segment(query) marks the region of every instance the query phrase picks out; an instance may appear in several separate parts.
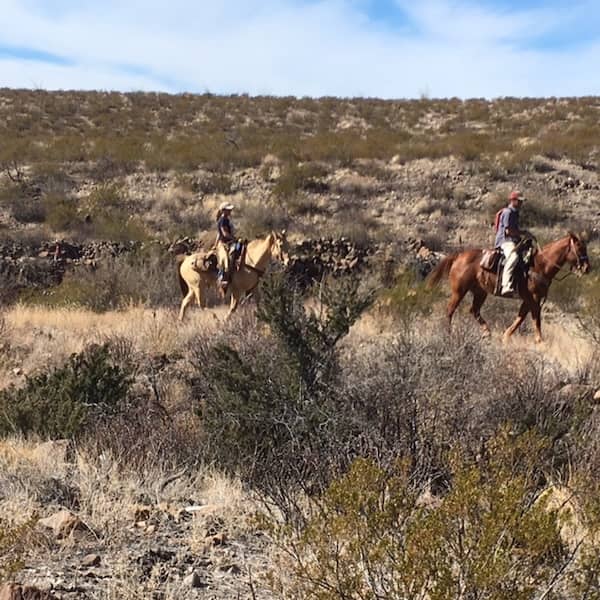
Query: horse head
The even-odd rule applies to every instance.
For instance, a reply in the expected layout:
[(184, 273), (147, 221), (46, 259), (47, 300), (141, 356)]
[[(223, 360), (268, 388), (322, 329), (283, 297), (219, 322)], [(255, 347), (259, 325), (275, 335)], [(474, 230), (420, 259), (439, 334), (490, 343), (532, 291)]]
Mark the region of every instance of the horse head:
[(284, 266), (288, 266), (290, 258), (289, 255), (289, 247), (286, 235), (286, 230), (279, 231), (273, 231), (271, 235), (272, 237), (272, 257), (282, 262)]
[(584, 274), (589, 272), (591, 268), (587, 251), (587, 247), (585, 241), (579, 236), (574, 233), (569, 231), (569, 245), (566, 260), (572, 266), (572, 270)]

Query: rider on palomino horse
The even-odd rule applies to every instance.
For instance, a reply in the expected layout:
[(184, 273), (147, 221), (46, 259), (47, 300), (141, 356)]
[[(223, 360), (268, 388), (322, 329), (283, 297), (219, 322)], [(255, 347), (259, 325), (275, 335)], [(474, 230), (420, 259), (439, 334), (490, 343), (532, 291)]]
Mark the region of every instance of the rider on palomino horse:
[(226, 292), (231, 277), (231, 273), (234, 260), (233, 256), (236, 246), (236, 241), (233, 224), (230, 217), (234, 206), (224, 201), (219, 207), (217, 215), (217, 234), (216, 247), (219, 269), (219, 280), (222, 293)]

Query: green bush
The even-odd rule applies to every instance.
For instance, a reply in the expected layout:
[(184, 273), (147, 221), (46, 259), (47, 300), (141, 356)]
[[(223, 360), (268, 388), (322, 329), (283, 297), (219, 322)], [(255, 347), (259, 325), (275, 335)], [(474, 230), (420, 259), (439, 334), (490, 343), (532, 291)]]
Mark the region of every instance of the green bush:
[(35, 517), (19, 525), (13, 525), (0, 516), (0, 586), (13, 580), (14, 576), (24, 567), (23, 557), (26, 551), (32, 532), (33, 527), (35, 523)]
[(560, 523), (556, 512), (547, 510), (539, 483), (541, 457), (545, 444), (539, 437), (529, 434), (512, 439), (504, 432), (488, 443), (476, 459), (456, 447), (449, 457), (452, 483), (449, 492), (425, 502), (402, 460), (390, 473), (366, 460), (357, 460), (347, 474), (332, 484), (320, 499), (306, 526), (299, 531), (286, 527), (279, 529), (281, 542), (290, 558), (291, 584), (278, 580), (292, 597), (326, 600), (433, 598), (450, 600), (456, 598), (531, 599), (553, 584), (570, 562), (559, 537)]
[(308, 163), (299, 165), (296, 163), (291, 163), (285, 167), (272, 192), (279, 198), (290, 198), (301, 191), (324, 192), (327, 188), (327, 184), (321, 180), (327, 175), (327, 170), (323, 167), (315, 163)]
[(81, 353), (72, 355), (65, 365), (47, 372), (28, 376), (23, 387), (12, 386), (0, 392), (0, 434), (5, 436), (16, 433), (27, 435), (35, 434), (45, 438), (70, 438), (101, 417), (116, 413), (127, 396), (131, 379), (129, 375), (122, 367), (112, 364), (108, 345), (90, 347)]
[(43, 204), (45, 211), (45, 222), (55, 231), (66, 231), (76, 229), (81, 221), (78, 213), (76, 200), (65, 196), (61, 194), (50, 193), (45, 195), (43, 199)]
[(96, 312), (119, 309), (131, 304), (143, 304), (154, 307), (172, 305), (174, 298), (174, 291), (177, 287), (176, 270), (173, 263), (172, 256), (157, 245), (148, 245), (147, 247), (117, 258), (105, 258), (100, 260), (94, 268), (83, 266), (67, 271), (60, 284), (41, 290), (29, 287), (21, 292), (20, 300), (26, 303), (47, 306), (62, 307), (75, 305), (85, 307)]
[(416, 271), (406, 270), (396, 276), (393, 286), (382, 293), (381, 309), (404, 322), (412, 321), (415, 317), (430, 315), (434, 307), (444, 296), (443, 290), (428, 287), (425, 281), (419, 279)]
[[(336, 460), (343, 460), (344, 451), (332, 452), (330, 448), (338, 443), (337, 435), (329, 435), (337, 425), (334, 416), (340, 410), (335, 397), (328, 394), (340, 375), (337, 346), (370, 301), (370, 295), (359, 291), (357, 284), (351, 281), (337, 282), (322, 289), (323, 310), (317, 314), (304, 309), (304, 297), (285, 276), (275, 275), (263, 281), (261, 303), (257, 310), (258, 319), (269, 326), (271, 334), (262, 336), (256, 323), (237, 330), (232, 328), (217, 341), (200, 340), (194, 344), (196, 373), (193, 394), (201, 405), (205, 439), (203, 445), (207, 457), (227, 471), (240, 473), (245, 482), (277, 504), (289, 517), (295, 509), (295, 490), (309, 487), (319, 489), (329, 480), (331, 471), (337, 469)], [(342, 445), (353, 434), (347, 433)]]

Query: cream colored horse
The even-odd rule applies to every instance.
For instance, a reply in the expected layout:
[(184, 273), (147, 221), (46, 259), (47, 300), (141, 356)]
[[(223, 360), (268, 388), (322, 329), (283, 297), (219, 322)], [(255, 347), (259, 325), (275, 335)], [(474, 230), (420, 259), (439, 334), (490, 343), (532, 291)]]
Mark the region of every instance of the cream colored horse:
[(199, 252), (188, 256), (178, 257), (178, 277), (183, 297), (181, 304), (179, 315), (179, 320), (183, 320), (187, 306), (195, 299), (198, 306), (202, 308), (206, 308), (206, 297), (209, 288), (216, 285), (217, 281), (217, 273), (216, 266), (211, 269), (204, 266), (204, 259), (210, 254), (206, 252)]
[[(243, 298), (254, 291), (272, 259), (276, 259), (287, 265), (289, 259), (285, 230), (281, 232), (271, 232), (266, 238), (255, 240), (248, 243), (243, 263), (238, 270), (233, 273), (229, 286), (231, 296), (228, 316), (234, 312)], [(179, 268), (179, 278), (182, 291), (184, 295), (178, 319), (183, 320), (187, 306), (195, 297), (198, 305), (204, 308), (205, 304), (206, 290), (211, 286), (217, 286), (217, 270), (202, 270), (202, 261), (206, 254), (201, 253), (185, 257)]]

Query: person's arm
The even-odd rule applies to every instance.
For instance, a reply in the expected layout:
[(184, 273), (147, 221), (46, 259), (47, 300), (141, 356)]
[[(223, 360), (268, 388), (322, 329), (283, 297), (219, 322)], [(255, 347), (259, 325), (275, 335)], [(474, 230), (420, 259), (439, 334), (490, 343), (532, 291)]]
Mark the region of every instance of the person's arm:
[(505, 231), (507, 236), (510, 237), (516, 238), (520, 237), (522, 233), (519, 227), (518, 222), (518, 217), (516, 213), (512, 211), (506, 211), (507, 217), (506, 222), (506, 226)]

